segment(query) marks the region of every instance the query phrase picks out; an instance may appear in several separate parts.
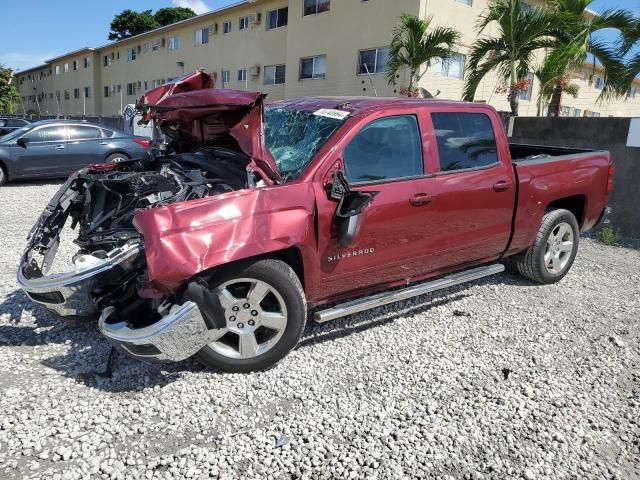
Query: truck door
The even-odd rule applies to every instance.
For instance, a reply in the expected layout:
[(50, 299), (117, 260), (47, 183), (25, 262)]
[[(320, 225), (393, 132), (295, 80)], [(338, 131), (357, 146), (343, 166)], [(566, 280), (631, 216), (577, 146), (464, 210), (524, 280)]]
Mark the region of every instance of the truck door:
[(339, 162), (344, 165), (344, 172), (351, 189), (367, 192), (376, 192), (373, 202), (364, 210), (359, 231), (352, 246), (340, 247), (335, 231), (335, 217), (337, 204), (327, 196), (324, 182), (316, 182), (316, 195), (319, 215), (318, 222), (320, 266), (324, 294), (331, 295), (413, 277), (419, 267), (419, 259), (424, 249), (425, 224), (420, 220), (420, 212), (430, 202), (426, 187), (429, 180), (424, 173), (423, 145), (419, 117), (401, 109), (397, 114), (368, 120), (349, 134), (343, 143), (344, 148), (338, 150), (330, 163)]
[(516, 192), (515, 177), (506, 144), (501, 146), (497, 141), (495, 132), (502, 128), (495, 116), (476, 108), (469, 111), (454, 110), (432, 111), (425, 120), (432, 122), (433, 141), (429, 142), (430, 147), (428, 169), (434, 175), (426, 181), (425, 190), (434, 199), (426, 210), (428, 214), (425, 218), (430, 227), (423, 244), (428, 257), (425, 261), (428, 270), (432, 271), (498, 256), (505, 251), (510, 239)]

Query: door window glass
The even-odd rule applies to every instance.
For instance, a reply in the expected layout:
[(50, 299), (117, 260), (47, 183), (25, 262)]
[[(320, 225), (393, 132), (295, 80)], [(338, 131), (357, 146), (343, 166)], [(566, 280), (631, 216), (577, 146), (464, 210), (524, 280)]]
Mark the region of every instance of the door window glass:
[(382, 118), (372, 122), (363, 128), (351, 141), (344, 151), (344, 161), (347, 178), (351, 182), (363, 182), (402, 178), (422, 175), (424, 171), (421, 139), (417, 118), (412, 115), (405, 115)]
[(70, 140), (77, 140), (94, 139), (101, 138), (101, 134), (99, 129), (94, 127), (84, 126), (71, 126), (73, 127), (68, 127), (69, 131), (69, 136)]
[(26, 135), (26, 139), (27, 137), (30, 142), (59, 142), (66, 141), (67, 139), (66, 127), (56, 126), (50, 126), (48, 127), (40, 128)]
[(452, 171), (486, 166), (498, 163), (497, 147), (493, 128), (489, 118), (486, 114), (444, 112), (431, 114), (437, 141), (441, 171)]

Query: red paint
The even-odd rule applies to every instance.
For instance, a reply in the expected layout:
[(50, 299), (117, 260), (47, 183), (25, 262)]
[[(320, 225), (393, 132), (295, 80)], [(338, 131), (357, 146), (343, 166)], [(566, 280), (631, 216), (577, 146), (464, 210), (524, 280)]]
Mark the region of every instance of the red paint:
[[(407, 99), (323, 99), (287, 100), (278, 104), (312, 111), (321, 108), (339, 108), (352, 112), (347, 121), (320, 151), (300, 178), (288, 184), (278, 184), (142, 211), (136, 215), (134, 223), (144, 236), (150, 281), (154, 287), (166, 292), (178, 290), (194, 275), (227, 263), (293, 248), (299, 252), (304, 272), (304, 286), (309, 301), (320, 304), (420, 280), (523, 251), (531, 245), (546, 209), (551, 203), (567, 197), (584, 196), (586, 200), (583, 218), (578, 219), (583, 230), (591, 229), (606, 205), (610, 158), (607, 152), (584, 153), (568, 160), (524, 163), (514, 168), (500, 118), (492, 107), (475, 104)], [(353, 188), (380, 192), (365, 212), (361, 230), (355, 244), (347, 249), (340, 248), (335, 237), (334, 217), (337, 204), (329, 199), (325, 188), (342, 161), (342, 151), (357, 132), (375, 118), (408, 113), (416, 115), (422, 132), (425, 176)], [(491, 119), (498, 147), (499, 164), (488, 168), (455, 172), (440, 172), (438, 154), (430, 113), (443, 111), (484, 113)], [(242, 133), (234, 132), (257, 164), (274, 168), (273, 160), (262, 144), (262, 127), (250, 113), (262, 115), (262, 95), (210, 90), (172, 96), (161, 102), (172, 108), (158, 113), (164, 122), (175, 122), (182, 128), (191, 129), (203, 113), (238, 112), (238, 105), (251, 106), (236, 126), (249, 125)], [(200, 107), (192, 109), (188, 103), (195, 99)]]

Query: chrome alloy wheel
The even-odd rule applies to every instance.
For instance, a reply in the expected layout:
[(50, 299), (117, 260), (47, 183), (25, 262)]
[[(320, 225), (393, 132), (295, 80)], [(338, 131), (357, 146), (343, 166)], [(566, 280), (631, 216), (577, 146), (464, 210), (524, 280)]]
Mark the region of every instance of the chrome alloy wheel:
[(563, 273), (570, 260), (574, 246), (574, 234), (572, 228), (568, 223), (563, 222), (556, 225), (551, 232), (547, 239), (544, 258), (545, 266), (550, 273), (557, 275)]
[(225, 314), (226, 328), (210, 331), (213, 340), (209, 345), (215, 352), (226, 357), (236, 359), (248, 359), (264, 354), (276, 345), (284, 333), (287, 325), (287, 310), (283, 297), (274, 287), (263, 281), (251, 278), (237, 278), (224, 283), (215, 289)]

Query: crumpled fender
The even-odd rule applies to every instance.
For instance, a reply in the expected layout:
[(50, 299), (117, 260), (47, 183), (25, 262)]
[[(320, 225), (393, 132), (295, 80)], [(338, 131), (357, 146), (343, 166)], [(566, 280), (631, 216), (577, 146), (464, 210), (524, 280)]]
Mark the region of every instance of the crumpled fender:
[(137, 212), (133, 222), (144, 238), (149, 280), (155, 288), (168, 293), (176, 291), (195, 275), (220, 265), (293, 247), (298, 247), (306, 265), (305, 257), (313, 259), (312, 250), (315, 246), (314, 220), (315, 200), (313, 189), (310, 183), (293, 184), (244, 190), (187, 202), (183, 202)]

